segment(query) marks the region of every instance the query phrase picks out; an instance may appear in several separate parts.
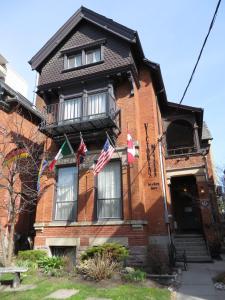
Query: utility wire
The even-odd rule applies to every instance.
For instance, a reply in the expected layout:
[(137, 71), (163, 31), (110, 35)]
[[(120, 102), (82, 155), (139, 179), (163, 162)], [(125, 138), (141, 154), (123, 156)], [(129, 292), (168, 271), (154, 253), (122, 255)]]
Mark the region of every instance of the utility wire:
[(219, 7), (221, 3), (221, 0), (219, 0), (217, 4), (216, 9), (213, 16), (212, 20), (209, 27), (208, 32), (204, 40), (202, 47), (198, 56), (197, 61), (195, 65), (189, 80), (182, 97), (179, 103), (180, 104), (181, 104), (185, 96), (190, 85), (192, 80), (197, 67), (199, 62), (205, 46), (208, 38), (213, 27), (217, 14)]

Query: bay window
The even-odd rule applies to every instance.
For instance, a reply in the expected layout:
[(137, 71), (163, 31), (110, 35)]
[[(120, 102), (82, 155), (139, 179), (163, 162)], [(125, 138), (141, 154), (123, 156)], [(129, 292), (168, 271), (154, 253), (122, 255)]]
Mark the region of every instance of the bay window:
[(118, 159), (113, 161), (110, 161), (98, 175), (97, 182), (97, 219), (107, 219), (109, 218), (114, 219), (119, 219), (122, 217), (121, 188), (121, 163)]
[(78, 190), (77, 192), (78, 180), (78, 169), (75, 167), (60, 167), (62, 168), (58, 168), (57, 173), (56, 195), (55, 214), (55, 220), (62, 220), (71, 221), (75, 220), (75, 218), (77, 210), (77, 198)]
[(98, 115), (106, 113), (106, 93), (99, 93), (95, 94), (92, 94), (88, 96), (88, 116), (90, 116), (93, 118), (98, 116)]

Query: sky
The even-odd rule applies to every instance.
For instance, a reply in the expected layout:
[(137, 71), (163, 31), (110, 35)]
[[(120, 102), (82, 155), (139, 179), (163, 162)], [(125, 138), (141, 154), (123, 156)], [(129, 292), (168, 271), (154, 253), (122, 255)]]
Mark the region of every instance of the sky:
[[(81, 5), (85, 6), (130, 28), (138, 31), (145, 55), (149, 59), (160, 64), (167, 95), (169, 101), (179, 102), (189, 79), (210, 23), (217, 4), (217, 0), (141, 0), (137, 1), (131, 0), (90, 0), (86, 1), (74, 0), (65, 0), (61, 1), (51, 0), (17, 0), (5, 1), (1, 0), (0, 35), (0, 53), (6, 57), (10, 64), (29, 84), (29, 100), (33, 101), (33, 93), (35, 86), (35, 72), (31, 70), (28, 61), (67, 20)], [(216, 20), (193, 80), (182, 104), (204, 108), (204, 118), (207, 123), (213, 137), (213, 153), (215, 165), (225, 169), (225, 61), (225, 1), (222, 1)]]

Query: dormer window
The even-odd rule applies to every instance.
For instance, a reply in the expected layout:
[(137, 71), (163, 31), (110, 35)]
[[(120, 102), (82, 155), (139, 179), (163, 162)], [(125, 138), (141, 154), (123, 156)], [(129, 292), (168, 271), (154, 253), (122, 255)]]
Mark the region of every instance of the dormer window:
[(101, 49), (99, 48), (95, 49), (85, 51), (85, 62), (86, 64), (90, 64), (98, 62), (101, 60)]
[(64, 56), (64, 70), (62, 71), (67, 71), (78, 68), (82, 68), (87, 67), (91, 65), (96, 64), (103, 62), (103, 45), (105, 42), (105, 40), (101, 40), (94, 43), (89, 44), (83, 48), (81, 46), (73, 48), (67, 49), (61, 51)]
[(67, 57), (67, 69), (79, 67), (82, 65), (82, 55), (81, 53), (77, 53), (79, 54), (68, 56)]

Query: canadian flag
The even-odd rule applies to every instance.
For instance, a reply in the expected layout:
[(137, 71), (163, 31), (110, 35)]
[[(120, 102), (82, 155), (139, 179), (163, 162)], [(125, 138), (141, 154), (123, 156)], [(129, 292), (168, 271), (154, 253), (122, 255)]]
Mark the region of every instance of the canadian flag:
[(131, 134), (128, 131), (127, 136), (127, 158), (128, 164), (130, 164), (134, 162), (135, 158), (135, 146), (134, 146)]

